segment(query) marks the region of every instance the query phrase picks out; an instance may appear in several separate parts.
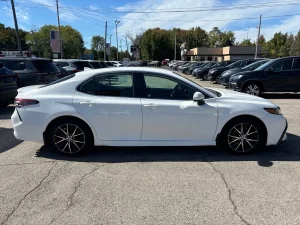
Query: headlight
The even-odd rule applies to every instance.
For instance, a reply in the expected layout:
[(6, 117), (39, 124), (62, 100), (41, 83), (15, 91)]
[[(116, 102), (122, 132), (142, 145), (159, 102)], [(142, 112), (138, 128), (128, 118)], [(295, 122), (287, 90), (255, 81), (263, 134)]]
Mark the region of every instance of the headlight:
[(230, 77), (230, 81), (234, 81), (239, 79), (245, 75), (235, 75)]
[(212, 74), (216, 72), (216, 70), (209, 70), (209, 74), (210, 72)]
[(222, 76), (220, 77), (228, 75), (230, 73), (228, 72), (224, 72), (220, 75)]
[(280, 107), (276, 107), (278, 108), (265, 108), (263, 109), (271, 114), (274, 114), (281, 115), (281, 111)]

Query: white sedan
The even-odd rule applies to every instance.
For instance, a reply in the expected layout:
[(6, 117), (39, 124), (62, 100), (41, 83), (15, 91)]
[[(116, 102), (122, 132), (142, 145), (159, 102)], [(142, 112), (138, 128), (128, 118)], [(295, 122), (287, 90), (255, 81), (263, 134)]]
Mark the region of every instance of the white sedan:
[(81, 153), (95, 145), (100, 146), (210, 146), (217, 145), (222, 148), (238, 153), (247, 153), (264, 146), (277, 145), (286, 139), (287, 123), (278, 106), (265, 99), (241, 93), (225, 90), (207, 89), (173, 72), (161, 69), (132, 67), (128, 68), (119, 68), (97, 69), (77, 73), (61, 79), (45, 86), (30, 86), (19, 89), (15, 100), (16, 108), (11, 118), (16, 139), (43, 143), (52, 147), (65, 154), (72, 155)]

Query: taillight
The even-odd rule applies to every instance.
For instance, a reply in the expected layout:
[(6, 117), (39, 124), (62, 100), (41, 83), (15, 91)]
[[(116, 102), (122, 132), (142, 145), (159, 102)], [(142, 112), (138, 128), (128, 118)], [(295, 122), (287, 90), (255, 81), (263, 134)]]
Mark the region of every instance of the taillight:
[(39, 104), (39, 101), (31, 99), (27, 99), (17, 98), (15, 100), (15, 104), (17, 108), (23, 108), (21, 107), (32, 105)]

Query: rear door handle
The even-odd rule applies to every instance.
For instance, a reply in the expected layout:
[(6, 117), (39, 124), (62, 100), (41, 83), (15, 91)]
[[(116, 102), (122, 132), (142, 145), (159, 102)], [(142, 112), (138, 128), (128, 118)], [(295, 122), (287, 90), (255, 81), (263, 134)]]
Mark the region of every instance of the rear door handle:
[(90, 101), (81, 101), (80, 104), (90, 104), (91, 106), (92, 102)]
[(160, 106), (153, 103), (149, 103), (151, 104), (145, 104), (144, 107), (158, 107)]

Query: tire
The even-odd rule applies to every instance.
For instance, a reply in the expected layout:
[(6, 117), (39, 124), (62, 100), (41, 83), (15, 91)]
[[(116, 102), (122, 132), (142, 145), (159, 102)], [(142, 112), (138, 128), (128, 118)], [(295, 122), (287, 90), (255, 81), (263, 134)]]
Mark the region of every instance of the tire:
[(262, 147), (265, 143), (266, 134), (265, 133), (265, 129), (262, 124), (254, 119), (250, 118), (239, 118), (241, 119), (236, 119), (226, 124), (222, 131), (220, 141), (219, 147), (223, 147), (227, 150), (237, 154), (246, 154), (251, 153)]
[(55, 149), (61, 153), (65, 155), (71, 156), (80, 155), (93, 147), (93, 135), (89, 127), (84, 123), (80, 121), (72, 119), (67, 119), (63, 120), (60, 120), (51, 125), (48, 133), (47, 131), (47, 138), (51, 147)]
[(208, 73), (206, 72), (205, 71), (202, 75), (202, 79), (203, 81), (207, 81), (208, 79)]
[(221, 84), (220, 80), (218, 79), (220, 79), (220, 75), (218, 75), (215, 80), (216, 85), (217, 84)]
[(262, 91), (261, 85), (258, 85), (260, 84), (253, 82), (249, 82), (251, 83), (248, 83), (244, 86), (243, 91), (245, 93), (256, 96), (260, 96), (260, 95)]

